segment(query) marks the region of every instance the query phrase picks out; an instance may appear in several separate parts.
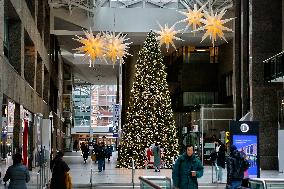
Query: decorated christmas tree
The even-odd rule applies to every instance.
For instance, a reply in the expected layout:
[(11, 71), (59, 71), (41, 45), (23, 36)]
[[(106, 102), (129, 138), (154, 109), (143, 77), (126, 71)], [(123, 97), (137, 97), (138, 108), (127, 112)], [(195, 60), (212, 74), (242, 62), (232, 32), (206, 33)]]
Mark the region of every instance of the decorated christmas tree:
[(133, 157), (136, 168), (144, 168), (146, 158), (145, 149), (157, 142), (164, 150), (164, 165), (169, 168), (171, 168), (173, 161), (178, 155), (178, 142), (176, 132), (176, 128), (171, 107), (170, 95), (166, 78), (165, 65), (162, 63), (163, 61), (159, 45), (153, 32), (151, 31), (148, 35), (142, 49), (138, 52), (139, 57), (136, 66), (136, 72), (130, 98), (130, 102), (127, 114), (126, 123), (123, 128), (120, 152), (118, 159), (118, 167), (131, 167)]

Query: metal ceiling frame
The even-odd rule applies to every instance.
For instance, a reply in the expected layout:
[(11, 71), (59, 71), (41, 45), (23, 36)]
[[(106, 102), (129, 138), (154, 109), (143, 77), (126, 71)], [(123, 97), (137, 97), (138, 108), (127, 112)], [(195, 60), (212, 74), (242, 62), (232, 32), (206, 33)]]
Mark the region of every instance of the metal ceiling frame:
[[(97, 8), (104, 7), (108, 7), (115, 6), (112, 8), (133, 8), (131, 7), (139, 8), (143, 8), (148, 7), (145, 5), (149, 4), (149, 6), (153, 6), (157, 8), (166, 8), (173, 9), (173, 7), (174, 6), (169, 6), (169, 4), (176, 4), (174, 7), (178, 9), (184, 9), (188, 6), (189, 7), (193, 7), (194, 4), (198, 4), (200, 5), (204, 4), (208, 2), (208, 6), (207, 9), (210, 10), (213, 8), (214, 11), (220, 11), (223, 9), (227, 9), (232, 7), (233, 5), (233, 0), (49, 0), (49, 2), (50, 6), (54, 8), (65, 7), (69, 9), (71, 15), (72, 13), (72, 9), (77, 8), (79, 8), (86, 11), (90, 13), (94, 13), (96, 9)], [(116, 4), (110, 2), (117, 2)]]

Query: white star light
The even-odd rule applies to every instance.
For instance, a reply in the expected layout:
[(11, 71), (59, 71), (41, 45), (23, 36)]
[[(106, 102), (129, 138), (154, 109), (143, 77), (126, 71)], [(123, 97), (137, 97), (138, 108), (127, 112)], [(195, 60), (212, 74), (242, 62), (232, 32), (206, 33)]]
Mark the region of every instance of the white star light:
[(187, 24), (187, 25), (183, 32), (185, 32), (192, 24), (193, 30), (196, 30), (197, 26), (201, 26), (201, 20), (203, 16), (203, 15), (202, 11), (207, 4), (202, 5), (200, 9), (197, 9), (197, 4), (194, 4), (194, 9), (192, 10), (186, 3), (185, 5), (187, 9), (188, 12), (177, 11), (185, 16), (188, 17), (182, 20), (177, 22), (177, 23), (186, 22)]
[(226, 10), (224, 9), (218, 14), (217, 12), (214, 14), (212, 9), (210, 14), (206, 11), (204, 11), (204, 15), (205, 19), (201, 19), (201, 22), (205, 25), (193, 31), (199, 31), (206, 30), (206, 33), (203, 35), (202, 40), (201, 42), (209, 36), (212, 41), (213, 46), (214, 48), (214, 43), (217, 39), (218, 36), (223, 39), (227, 42), (227, 41), (225, 38), (223, 30), (224, 31), (228, 31), (233, 32), (233, 30), (222, 25), (234, 19), (236, 18), (231, 18), (222, 20), (222, 18), (226, 12)]
[(125, 38), (127, 34), (123, 35), (120, 33), (117, 35), (115, 35), (115, 32), (111, 33), (112, 32), (108, 32), (104, 34), (104, 35), (107, 42), (106, 48), (107, 48), (106, 56), (111, 60), (114, 65), (116, 62), (116, 60), (120, 60), (120, 63), (124, 63), (123, 57), (126, 57), (126, 55), (132, 55), (127, 52), (129, 48), (128, 44), (129, 45), (133, 43), (132, 42), (128, 43), (123, 43), (128, 40), (129, 40), (129, 38)]
[(180, 30), (176, 31), (175, 30), (175, 24), (171, 27), (169, 28), (167, 24), (166, 23), (164, 29), (158, 22), (159, 28), (160, 26), (161, 31), (153, 31), (156, 33), (160, 35), (160, 36), (156, 37), (158, 38), (156, 39), (160, 41), (160, 46), (164, 44), (166, 45), (167, 51), (168, 51), (170, 44), (176, 49), (176, 45), (175, 47), (173, 40), (177, 40), (184, 41), (180, 38), (175, 36), (177, 33), (181, 32)]

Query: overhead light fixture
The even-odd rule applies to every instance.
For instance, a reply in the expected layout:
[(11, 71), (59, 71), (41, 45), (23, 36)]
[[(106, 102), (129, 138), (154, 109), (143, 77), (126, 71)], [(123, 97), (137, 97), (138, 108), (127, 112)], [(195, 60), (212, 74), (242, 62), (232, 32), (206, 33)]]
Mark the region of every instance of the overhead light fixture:
[(208, 50), (205, 49), (196, 49), (197, 52), (204, 52)]

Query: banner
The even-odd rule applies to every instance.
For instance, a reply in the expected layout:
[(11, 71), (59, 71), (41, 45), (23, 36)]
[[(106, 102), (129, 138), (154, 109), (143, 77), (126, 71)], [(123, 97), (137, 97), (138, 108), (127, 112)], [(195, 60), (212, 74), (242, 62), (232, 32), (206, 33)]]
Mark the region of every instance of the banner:
[(27, 153), (28, 151), (28, 120), (26, 119), (24, 119), (24, 124), (23, 139), (23, 165), (29, 166), (28, 165), (27, 159), (28, 153)]

